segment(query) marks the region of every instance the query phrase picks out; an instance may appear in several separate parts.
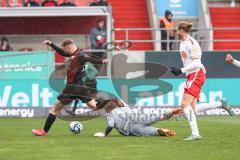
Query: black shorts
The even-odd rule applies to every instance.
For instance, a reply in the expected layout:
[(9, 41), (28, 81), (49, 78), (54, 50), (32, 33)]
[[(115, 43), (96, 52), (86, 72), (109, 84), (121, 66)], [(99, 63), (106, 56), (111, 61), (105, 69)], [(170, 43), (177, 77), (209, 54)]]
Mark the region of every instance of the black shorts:
[(95, 80), (88, 80), (85, 82), (85, 86), (86, 85), (88, 90), (89, 90), (92, 95), (95, 94), (97, 94), (97, 81)]
[(92, 100), (93, 98), (91, 93), (90, 90), (89, 91), (85, 85), (81, 85), (80, 87), (80, 85), (72, 84), (67, 84), (65, 88), (63, 90), (58, 96), (57, 98), (62, 104), (66, 105), (70, 104), (73, 100), (78, 99), (82, 101), (84, 103), (86, 103)]

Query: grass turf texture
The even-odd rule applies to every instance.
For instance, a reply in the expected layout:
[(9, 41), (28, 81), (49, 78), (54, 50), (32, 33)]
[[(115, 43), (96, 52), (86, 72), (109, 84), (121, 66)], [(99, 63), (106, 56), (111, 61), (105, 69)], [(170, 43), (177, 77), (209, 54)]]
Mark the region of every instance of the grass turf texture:
[(239, 115), (234, 117), (198, 117), (198, 122), (201, 134), (204, 138), (199, 141), (188, 142), (182, 141), (182, 138), (190, 135), (190, 131), (186, 121), (175, 121), (175, 120), (156, 123), (155, 126), (165, 128), (170, 128), (176, 130), (178, 136), (172, 137), (125, 137), (120, 135), (115, 131), (111, 133), (109, 137), (105, 138), (92, 137), (96, 131), (102, 131), (105, 127), (105, 123), (103, 119), (98, 119), (82, 122), (83, 126), (83, 130), (80, 135), (71, 134), (68, 128), (70, 122), (68, 122), (57, 120), (47, 137), (36, 137), (31, 134), (31, 129), (37, 127), (41, 127), (46, 119), (40, 118), (24, 119), (16, 118), (0, 118), (0, 160), (40, 160), (44, 159), (51, 160), (76, 160), (96, 160), (100, 159), (119, 160), (126, 160), (131, 159), (135, 160), (148, 159), (159, 159), (188, 160), (192, 159), (201, 160), (205, 159), (218, 160), (237, 160), (240, 156), (240, 119)]

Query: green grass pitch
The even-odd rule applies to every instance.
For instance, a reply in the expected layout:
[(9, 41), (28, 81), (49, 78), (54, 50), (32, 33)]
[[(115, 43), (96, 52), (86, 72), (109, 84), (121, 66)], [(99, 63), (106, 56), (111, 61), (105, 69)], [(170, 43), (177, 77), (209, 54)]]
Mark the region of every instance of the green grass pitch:
[(45, 120), (44, 118), (34, 118), (30, 119), (24, 118), (0, 118), (0, 160), (100, 160), (104, 159), (109, 160), (143, 160), (153, 160), (158, 159), (163, 160), (167, 159), (174, 160), (202, 160), (206, 159), (213, 160), (238, 160), (240, 156), (240, 116), (230, 117), (225, 117), (198, 117), (199, 128), (203, 139), (199, 141), (188, 142), (182, 141), (182, 138), (190, 135), (190, 131), (186, 120), (178, 121), (175, 120), (160, 122), (154, 125), (158, 127), (169, 128), (176, 130), (178, 136), (172, 137), (125, 137), (120, 135), (115, 131), (111, 133), (109, 137), (101, 138), (93, 137), (93, 134), (97, 131), (102, 131), (105, 127), (105, 123), (103, 119), (98, 119), (82, 122), (84, 128), (80, 135), (71, 134), (68, 128), (69, 122), (58, 120), (56, 122), (49, 133), (49, 135), (45, 137), (36, 137), (31, 134), (31, 129), (42, 127)]

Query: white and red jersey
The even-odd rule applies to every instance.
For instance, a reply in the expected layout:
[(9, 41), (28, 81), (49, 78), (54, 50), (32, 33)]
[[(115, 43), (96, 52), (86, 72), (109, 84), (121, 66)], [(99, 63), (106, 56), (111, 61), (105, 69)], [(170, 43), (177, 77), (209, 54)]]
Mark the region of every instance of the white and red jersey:
[[(194, 63), (195, 58), (196, 59), (200, 60), (200, 64), (201, 62), (201, 58), (202, 52), (199, 43), (194, 39), (190, 36), (188, 36), (188, 38), (184, 41), (181, 42), (180, 47), (180, 51), (181, 57), (183, 64), (184, 67), (186, 67), (192, 63)], [(206, 71), (205, 67), (201, 64), (201, 66), (196, 69), (191, 70), (186, 72), (186, 75), (188, 75), (195, 72), (199, 71), (201, 68), (205, 74), (206, 72)]]

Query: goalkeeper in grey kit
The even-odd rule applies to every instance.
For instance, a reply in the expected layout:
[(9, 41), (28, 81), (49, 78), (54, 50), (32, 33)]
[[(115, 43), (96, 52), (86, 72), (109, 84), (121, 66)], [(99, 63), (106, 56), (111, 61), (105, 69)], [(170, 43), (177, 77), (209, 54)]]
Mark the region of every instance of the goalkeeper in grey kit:
[(128, 136), (175, 136), (176, 132), (172, 130), (161, 128), (156, 128), (152, 126), (151, 125), (159, 121), (165, 120), (168, 118), (164, 116), (166, 115), (156, 114), (150, 114), (140, 113), (140, 112), (136, 114), (130, 107), (117, 107), (113, 105), (111, 105), (107, 107), (106, 106), (105, 110), (107, 114), (107, 126), (105, 130), (105, 133), (99, 132), (98, 132), (93, 136), (100, 137), (104, 137), (109, 135), (109, 134), (112, 130), (114, 127), (121, 135)]

